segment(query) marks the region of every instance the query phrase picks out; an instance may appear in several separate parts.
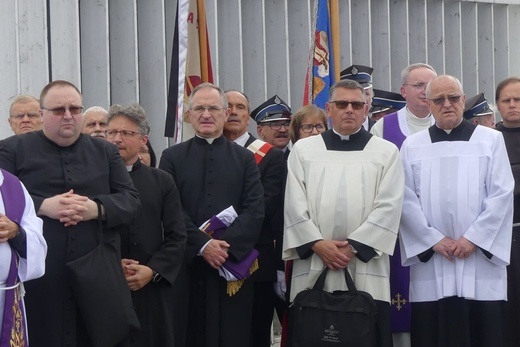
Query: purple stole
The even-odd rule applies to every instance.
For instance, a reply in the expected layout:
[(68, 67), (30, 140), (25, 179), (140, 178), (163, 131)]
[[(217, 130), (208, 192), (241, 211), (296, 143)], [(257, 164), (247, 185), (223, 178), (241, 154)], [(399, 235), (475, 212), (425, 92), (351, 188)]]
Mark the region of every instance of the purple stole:
[[(17, 286), (13, 289), (5, 290), (5, 299), (3, 317), (3, 321), (0, 333), (0, 347), (27, 347), (28, 343), (26, 327), (24, 303), (23, 302), (22, 293), (19, 282), (18, 271), (18, 256), (16, 251), (12, 249), (11, 263), (7, 280), (6, 287), (10, 287)], [(4, 170), (0, 169), (4, 177), (3, 185), (0, 188), (4, 203), (6, 216), (14, 222), (20, 223), (25, 207), (25, 201), (23, 189), (21, 184), (17, 178)]]
[[(393, 256), (390, 257), (390, 275), (391, 297), (391, 326), (394, 333), (410, 332), (411, 314), (411, 306), (409, 302), (409, 286), (410, 280), (409, 267), (403, 267), (401, 264), (401, 256), (399, 240), (397, 240)], [(388, 115), (384, 117), (383, 128), (383, 138), (395, 144), (400, 149), (406, 137), (402, 132), (399, 126), (398, 113), (397, 112)]]

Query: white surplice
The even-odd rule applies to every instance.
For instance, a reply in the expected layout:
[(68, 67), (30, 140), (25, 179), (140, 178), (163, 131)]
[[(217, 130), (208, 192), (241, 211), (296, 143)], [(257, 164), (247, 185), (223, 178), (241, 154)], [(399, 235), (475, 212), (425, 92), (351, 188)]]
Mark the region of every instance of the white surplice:
[[(20, 257), (18, 271), (21, 282), (40, 277), (45, 273), (45, 259), (47, 251), (47, 245), (42, 233), (43, 221), (36, 215), (33, 202), (25, 187), (23, 187), (25, 203), (25, 208), (22, 217), (20, 225), (26, 233), (27, 251), (27, 259)], [(5, 282), (7, 279), (11, 262), (11, 246), (6, 242), (0, 244), (0, 326), (2, 325), (5, 293)], [(0, 191), (0, 213), (5, 214), (4, 202)], [(0, 170), (0, 186), (3, 184), (4, 178)]]
[[(401, 157), (405, 173), (405, 194), (400, 229), (402, 264), (411, 268), (410, 301), (415, 302), (426, 302), (452, 296), (478, 300), (506, 300), (507, 288), (506, 266), (509, 262), (511, 242), (514, 182), (502, 134), (492, 129), (477, 126), (469, 141), (445, 141), (432, 143), (428, 129), (406, 138), (401, 149)], [(455, 259), (451, 262), (436, 252), (428, 262), (421, 262), (417, 256), (431, 248), (446, 236), (455, 240), (464, 237), (476, 245), (478, 249), (466, 259)], [(490, 259), (484, 254), (483, 250), (493, 254)]]
[[(283, 260), (294, 259), (293, 266), (291, 302), (297, 293), (313, 285), (324, 267), (322, 260), (315, 254), (306, 259), (300, 259), (295, 248), (317, 240), (341, 240), (352, 239), (373, 248), (378, 254), (366, 263), (354, 258), (348, 266), (357, 288), (369, 293), (377, 300), (390, 302), (389, 273), (389, 254), (393, 253), (401, 211), (404, 181), (402, 167), (400, 163), (398, 149), (392, 144), (375, 136), (371, 137), (364, 149), (360, 151), (345, 151), (327, 150), (321, 135), (300, 140), (294, 145), (288, 160), (288, 174), (285, 199), (285, 220), (283, 254)], [(343, 271), (329, 271), (325, 285), (325, 290), (346, 290), (346, 286)]]

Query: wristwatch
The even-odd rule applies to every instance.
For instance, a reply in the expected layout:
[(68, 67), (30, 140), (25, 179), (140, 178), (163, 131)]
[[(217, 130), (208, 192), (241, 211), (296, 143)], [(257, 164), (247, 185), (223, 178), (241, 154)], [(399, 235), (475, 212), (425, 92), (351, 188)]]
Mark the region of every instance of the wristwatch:
[(156, 271), (154, 270), (153, 269), (152, 282), (156, 283), (160, 281), (162, 279), (162, 275)]

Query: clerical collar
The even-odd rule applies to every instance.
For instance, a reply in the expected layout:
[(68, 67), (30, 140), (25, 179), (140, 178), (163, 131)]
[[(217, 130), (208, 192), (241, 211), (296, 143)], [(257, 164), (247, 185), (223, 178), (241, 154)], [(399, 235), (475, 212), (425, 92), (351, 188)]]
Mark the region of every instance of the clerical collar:
[(206, 140), (208, 144), (212, 144), (214, 140), (218, 138), (219, 137), (215, 138), (206, 138), (199, 135), (195, 134), (195, 136), (201, 139)]
[(237, 138), (232, 142), (234, 142), (243, 147), (244, 147), (247, 141), (250, 137), (250, 135), (246, 130), (246, 132)]
[(459, 126), (462, 122), (464, 118), (461, 118), (460, 121), (454, 128), (450, 129), (443, 129), (437, 126), (439, 125), (435, 124), (436, 127), (444, 131), (448, 134), (450, 134), (455, 128), (459, 127)]
[(355, 132), (351, 134), (347, 135), (343, 135), (339, 134), (334, 128), (332, 129), (335, 134), (340, 137), (341, 140), (345, 140), (347, 141), (349, 140), (351, 135), (353, 135), (357, 133), (362, 129), (360, 128)]

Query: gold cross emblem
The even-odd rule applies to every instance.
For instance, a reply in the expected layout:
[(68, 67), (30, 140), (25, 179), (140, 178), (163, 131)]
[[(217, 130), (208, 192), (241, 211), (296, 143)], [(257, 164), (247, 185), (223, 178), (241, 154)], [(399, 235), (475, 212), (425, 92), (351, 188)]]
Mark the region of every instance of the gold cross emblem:
[(398, 311), (407, 303), (407, 300), (401, 297), (403, 296), (399, 293), (398, 293), (395, 295), (396, 299), (392, 299), (391, 301), (392, 305), (395, 305)]

